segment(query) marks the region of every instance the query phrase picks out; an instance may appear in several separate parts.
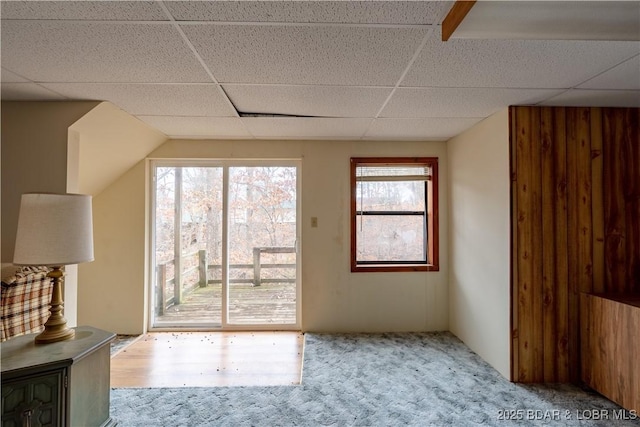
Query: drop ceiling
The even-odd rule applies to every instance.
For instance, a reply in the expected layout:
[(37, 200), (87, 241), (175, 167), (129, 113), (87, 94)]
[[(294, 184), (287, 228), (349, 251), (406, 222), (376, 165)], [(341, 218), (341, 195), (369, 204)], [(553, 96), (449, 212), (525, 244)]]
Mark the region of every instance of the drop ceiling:
[[(1, 1), (1, 100), (106, 100), (172, 138), (259, 139), (447, 140), (508, 105), (547, 105), (640, 107), (640, 38), (632, 14), (640, 24), (640, 2), (588, 2), (523, 2), (517, 10), (505, 8), (508, 36), (480, 33), (483, 28), (496, 28), (495, 17), (505, 2), (478, 2), (476, 16), (461, 37), (441, 42), (441, 24), (454, 2), (436, 1), (283, 1)], [(517, 35), (517, 16), (550, 17), (544, 11), (552, 4), (562, 3), (586, 24), (568, 37), (558, 32), (555, 20), (545, 39)], [(592, 40), (588, 30), (592, 27), (599, 37), (617, 40)], [(625, 16), (626, 34), (619, 31), (621, 16)], [(482, 4), (493, 7), (494, 12), (483, 13)]]

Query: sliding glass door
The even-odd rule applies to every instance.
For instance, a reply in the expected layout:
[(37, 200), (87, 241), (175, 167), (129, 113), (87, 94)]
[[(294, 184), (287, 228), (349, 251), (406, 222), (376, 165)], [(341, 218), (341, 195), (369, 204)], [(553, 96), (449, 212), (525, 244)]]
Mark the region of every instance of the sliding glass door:
[(244, 162), (218, 161), (192, 163), (157, 161), (152, 163), (153, 181), (152, 211), (153, 215), (153, 288), (150, 309), (151, 324), (153, 329), (192, 328), (237, 328), (268, 329), (299, 328), (299, 288), (298, 223), (299, 203), (298, 198), (299, 164), (295, 161)]

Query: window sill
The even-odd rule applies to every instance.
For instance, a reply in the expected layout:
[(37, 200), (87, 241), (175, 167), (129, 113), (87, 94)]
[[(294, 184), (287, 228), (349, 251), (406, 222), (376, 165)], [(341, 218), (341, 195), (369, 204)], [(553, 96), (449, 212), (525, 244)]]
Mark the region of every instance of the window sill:
[(351, 265), (351, 272), (404, 272), (439, 271), (439, 266), (431, 264), (415, 264), (411, 265), (403, 264), (391, 264), (377, 265), (374, 264), (370, 265)]

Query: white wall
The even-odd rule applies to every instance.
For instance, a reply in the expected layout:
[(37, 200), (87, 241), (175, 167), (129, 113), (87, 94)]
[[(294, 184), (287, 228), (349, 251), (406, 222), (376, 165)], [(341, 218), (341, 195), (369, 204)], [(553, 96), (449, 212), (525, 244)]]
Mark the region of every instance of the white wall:
[(510, 205), (509, 138), (508, 110), (505, 109), (484, 120), (472, 128), (448, 142), (449, 176), (449, 249), (450, 257), (449, 296), (449, 329), (474, 351), (506, 377), (510, 377)]
[[(73, 186), (69, 187), (67, 181), (68, 154), (67, 149), (68, 127), (96, 106), (98, 102), (52, 102), (2, 102), (2, 112), (1, 199), (2, 207), (1, 230), (2, 262), (12, 263), (21, 195), (27, 192), (45, 192), (62, 193), (75, 191)], [(77, 325), (77, 275), (75, 266), (68, 266), (64, 289), (65, 310), (64, 314), (70, 326)], [(72, 162), (75, 157), (71, 155)], [(71, 165), (72, 170), (76, 165)]]
[(86, 324), (110, 331), (123, 334), (138, 334), (145, 331), (146, 323), (145, 311), (147, 298), (145, 292), (146, 264), (145, 177), (145, 161), (140, 161), (99, 195), (93, 198), (94, 240), (94, 251), (95, 261), (83, 264), (79, 266), (78, 318), (80, 324)]
[(67, 143), (69, 126), (97, 105), (97, 102), (2, 102), (2, 161), (1, 165), (2, 183), (2, 261), (12, 263), (21, 194), (27, 192), (46, 192), (63, 193), (67, 191)]
[[(170, 140), (149, 155), (154, 158), (302, 158), (302, 326), (307, 331), (419, 331), (448, 329), (448, 307), (447, 284), (448, 274), (447, 217), (447, 170), (446, 145), (442, 142), (357, 142), (335, 141), (243, 141)], [(385, 273), (350, 273), (350, 216), (349, 159), (353, 156), (438, 156), (440, 160), (440, 272)], [(145, 176), (137, 167), (101, 194), (94, 202), (94, 208), (102, 215), (95, 218), (97, 239), (109, 239), (102, 252), (96, 252), (96, 258), (116, 258), (127, 261), (105, 275), (90, 278), (104, 284), (104, 306), (91, 308), (98, 324), (98, 318), (113, 318), (111, 330), (120, 333), (140, 333), (144, 327), (145, 306), (140, 300), (143, 290), (145, 237), (143, 220), (145, 213)], [(311, 216), (318, 217), (318, 228), (310, 228)], [(106, 292), (114, 292), (119, 300), (107, 296)]]
[(73, 171), (77, 178), (77, 192), (84, 194), (98, 195), (112, 183), (135, 165), (148, 154), (167, 140), (166, 136), (108, 102), (103, 102), (72, 125), (69, 130), (70, 134), (69, 143), (78, 146), (77, 159), (77, 168)]
[[(153, 153), (154, 157), (181, 158), (302, 158), (302, 267), (303, 329), (317, 331), (416, 331), (448, 329), (448, 309), (447, 182), (446, 144), (442, 142), (254, 141), (191, 141), (168, 141)], [(403, 273), (350, 273), (349, 243), (349, 158), (353, 156), (436, 156), (440, 158), (440, 271)], [(146, 329), (147, 229), (146, 170), (144, 162), (140, 161), (93, 198), (95, 262), (82, 264), (78, 270), (80, 289), (69, 286), (67, 300), (74, 306), (77, 291), (78, 305), (78, 324), (88, 324), (119, 333), (140, 333)], [(20, 194), (29, 191), (79, 191), (83, 186), (83, 148), (96, 124), (70, 126), (99, 104), (95, 102), (3, 102), (2, 117), (2, 258), (11, 261)], [(134, 143), (147, 144), (138, 137), (127, 142), (126, 137), (137, 133), (125, 132), (124, 140), (117, 140), (118, 146)], [(76, 309), (67, 305), (70, 323), (75, 325)], [(157, 141), (157, 132), (143, 132), (143, 137)], [(311, 216), (318, 217), (319, 228), (310, 228)], [(88, 188), (100, 189), (100, 185), (93, 183)]]
[(146, 301), (144, 284), (146, 276), (146, 241), (145, 160), (146, 155), (166, 141), (166, 136), (107, 102), (103, 102), (69, 128), (69, 153), (77, 157), (78, 167), (69, 171), (69, 183), (74, 182), (79, 192), (93, 195), (94, 237), (94, 261), (78, 266), (78, 323), (90, 325), (107, 330), (125, 334), (137, 334), (143, 332), (146, 326)]

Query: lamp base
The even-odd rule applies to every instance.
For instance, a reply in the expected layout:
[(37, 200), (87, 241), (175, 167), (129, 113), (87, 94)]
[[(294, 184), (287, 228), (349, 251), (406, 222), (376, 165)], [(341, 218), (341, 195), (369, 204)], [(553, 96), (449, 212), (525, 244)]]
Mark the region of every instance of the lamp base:
[(36, 336), (35, 341), (37, 343), (50, 343), (67, 340), (74, 338), (75, 334), (75, 330), (68, 327), (67, 328), (66, 324), (61, 328), (56, 329), (52, 328), (46, 328), (43, 332)]
[(52, 295), (50, 306), (50, 316), (44, 326), (45, 328), (43, 332), (36, 336), (35, 343), (50, 343), (72, 339), (75, 335), (75, 330), (68, 327), (67, 322), (62, 313), (63, 309), (62, 286), (64, 274), (61, 270), (61, 267), (53, 267), (52, 271), (46, 276), (51, 278), (53, 284)]

